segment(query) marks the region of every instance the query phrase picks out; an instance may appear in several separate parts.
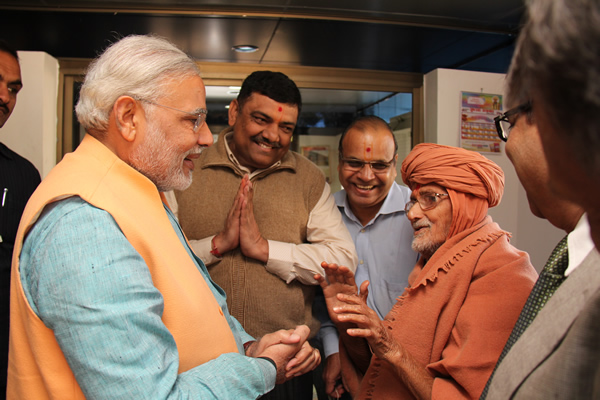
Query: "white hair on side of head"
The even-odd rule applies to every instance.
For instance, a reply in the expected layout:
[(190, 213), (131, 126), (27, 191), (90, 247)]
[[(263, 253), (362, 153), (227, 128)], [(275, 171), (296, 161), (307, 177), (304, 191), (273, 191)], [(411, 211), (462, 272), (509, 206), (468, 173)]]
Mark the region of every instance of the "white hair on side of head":
[(90, 65), (80, 92), (80, 97), (75, 109), (78, 120), (87, 132), (91, 130), (102, 132), (106, 131), (110, 113), (115, 102), (119, 97), (125, 95), (154, 101), (163, 95), (163, 87), (174, 79), (182, 79), (192, 76), (199, 76), (200, 72), (194, 61), (177, 47), (165, 39), (156, 36), (146, 35), (130, 35), (109, 46), (100, 57), (94, 60)]

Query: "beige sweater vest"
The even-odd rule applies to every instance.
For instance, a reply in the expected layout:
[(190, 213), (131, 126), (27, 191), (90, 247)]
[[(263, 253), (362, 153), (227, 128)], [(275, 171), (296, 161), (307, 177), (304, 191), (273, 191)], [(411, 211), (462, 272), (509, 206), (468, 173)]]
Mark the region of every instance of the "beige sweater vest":
[(163, 321), (175, 339), (179, 354), (179, 373), (183, 372), (228, 352), (238, 352), (233, 334), (221, 309), (201, 273), (180, 242), (164, 210), (160, 195), (153, 183), (122, 161), (99, 141), (88, 135), (75, 152), (68, 155), (50, 172), (30, 199), (21, 221), (15, 246), (11, 287), (11, 318), (8, 390), (8, 399), (83, 399), (84, 395), (76, 381), (53, 334), (31, 309), (21, 285), (18, 256), (21, 250), (24, 237), (34, 224), (46, 204), (76, 195), (93, 205), (110, 213), (127, 238), (147, 263), (154, 284), (164, 297)]
[[(208, 267), (212, 279), (227, 292), (227, 304), (232, 315), (238, 319), (246, 331), (257, 338), (274, 330), (294, 328), (297, 324), (307, 324), (311, 329), (311, 338), (319, 330), (319, 322), (312, 316), (312, 305), (316, 287), (293, 281), (289, 284), (266, 270), (264, 264), (256, 260), (245, 257), (236, 249), (225, 254), (222, 260)], [(325, 179), (321, 171), (306, 158), (290, 151), (283, 157), (280, 167), (262, 172), (252, 178), (253, 188), (254, 215), (261, 233), (265, 239), (297, 244), (307, 243), (307, 224), (310, 213), (322, 195)], [(202, 239), (216, 234), (223, 229), (227, 215), (230, 209), (244, 173), (228, 159), (224, 137), (232, 128), (222, 132), (217, 143), (205, 151), (196, 162), (192, 186), (184, 192), (177, 192), (178, 214), (182, 228), (190, 240)]]

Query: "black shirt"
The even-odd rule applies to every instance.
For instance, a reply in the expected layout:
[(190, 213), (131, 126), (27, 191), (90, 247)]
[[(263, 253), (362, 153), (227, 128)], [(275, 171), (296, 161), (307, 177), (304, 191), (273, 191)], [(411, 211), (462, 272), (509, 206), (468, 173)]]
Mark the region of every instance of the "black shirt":
[(12, 254), (16, 235), (22, 213), (29, 198), (40, 182), (40, 177), (39, 173), (32, 163), (8, 148), (4, 144), (0, 143), (0, 260), (0, 271), (10, 270)]

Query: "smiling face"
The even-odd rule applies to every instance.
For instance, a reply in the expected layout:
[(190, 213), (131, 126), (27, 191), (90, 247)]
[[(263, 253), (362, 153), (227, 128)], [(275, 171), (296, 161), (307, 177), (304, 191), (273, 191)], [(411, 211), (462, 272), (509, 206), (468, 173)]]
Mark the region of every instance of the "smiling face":
[[(147, 122), (142, 143), (131, 152), (129, 164), (153, 181), (160, 191), (177, 190), (184, 190), (191, 184), (194, 165), (193, 160), (197, 158), (204, 147), (211, 145), (213, 141), (212, 135), (205, 122), (196, 133), (194, 130), (195, 116), (178, 111), (149, 104), (148, 107)], [(156, 101), (163, 105), (192, 113), (202, 108), (206, 108), (205, 87), (200, 77), (195, 76), (170, 83), (166, 88), (167, 95)]]
[[(407, 216), (414, 230), (414, 237), (412, 245), (413, 250), (420, 253), (426, 259), (430, 258), (445, 241), (448, 235), (452, 221), (452, 206), (448, 195), (438, 199), (436, 207), (424, 212), (418, 202), (408, 211)], [(411, 194), (411, 201), (429, 193), (447, 194), (446, 189), (436, 184), (428, 184), (415, 189)]]
[(5, 122), (7, 121), (15, 107), (17, 98), (17, 94), (22, 87), (20, 67), (18, 61), (10, 54), (0, 50), (0, 128), (4, 126)]
[(356, 171), (346, 168), (344, 161), (340, 161), (338, 168), (340, 182), (346, 191), (351, 209), (357, 217), (366, 213), (373, 216), (377, 213), (388, 194), (396, 177), (396, 161), (397, 157), (394, 153), (395, 148), (394, 141), (389, 130), (369, 125), (362, 127), (353, 127), (347, 132), (342, 144), (343, 151), (342, 158), (354, 160), (371, 162), (376, 161), (387, 163), (393, 160), (392, 164), (386, 169), (382, 171), (374, 171), (370, 165), (365, 164), (360, 170)]
[(233, 135), (232, 140), (229, 144), (231, 150), (241, 165), (253, 171), (257, 169), (264, 169), (269, 167), (282, 159), (288, 151), (298, 116), (298, 106), (280, 103), (268, 97), (255, 92), (240, 106), (236, 99), (231, 102), (229, 110), (229, 125), (233, 127)]

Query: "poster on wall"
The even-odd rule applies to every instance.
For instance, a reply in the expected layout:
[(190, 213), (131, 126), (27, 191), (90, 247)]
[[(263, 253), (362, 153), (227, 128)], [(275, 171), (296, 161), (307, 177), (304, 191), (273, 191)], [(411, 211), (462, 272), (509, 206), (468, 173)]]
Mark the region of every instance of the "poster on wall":
[(494, 122), (494, 117), (502, 112), (502, 95), (468, 92), (461, 92), (461, 114), (460, 139), (461, 147), (465, 149), (486, 153), (501, 153), (500, 140), (497, 133)]

